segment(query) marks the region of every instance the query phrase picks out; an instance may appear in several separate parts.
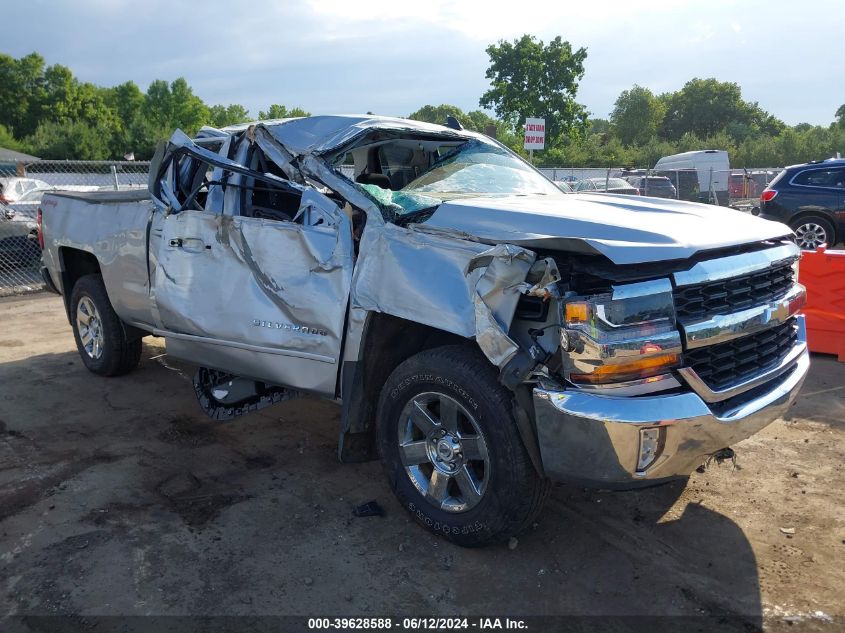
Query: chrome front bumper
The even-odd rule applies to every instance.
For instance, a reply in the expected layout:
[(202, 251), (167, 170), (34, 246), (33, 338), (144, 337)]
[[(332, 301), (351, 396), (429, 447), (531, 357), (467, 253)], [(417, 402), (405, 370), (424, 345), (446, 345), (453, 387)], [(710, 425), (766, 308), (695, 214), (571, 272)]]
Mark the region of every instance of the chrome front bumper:
[[(797, 353), (791, 355), (791, 366), (779, 368), (777, 375), (764, 384), (749, 385), (749, 389), (731, 400), (709, 404), (695, 392), (637, 397), (613, 397), (573, 390), (533, 389), (537, 432), (544, 471), (552, 479), (611, 488), (632, 487), (687, 475), (704, 462), (708, 455), (754, 434), (785, 413), (798, 394), (809, 368), (809, 356), (805, 343), (804, 328), (800, 326)], [(642, 432), (646, 429), (658, 429), (659, 439), (656, 458), (643, 469), (639, 469)]]

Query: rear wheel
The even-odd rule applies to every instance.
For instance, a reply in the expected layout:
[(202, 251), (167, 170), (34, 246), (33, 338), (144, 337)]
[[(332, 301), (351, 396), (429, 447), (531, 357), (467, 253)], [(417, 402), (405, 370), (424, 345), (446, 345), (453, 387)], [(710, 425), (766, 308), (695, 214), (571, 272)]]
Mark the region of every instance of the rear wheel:
[(100, 275), (92, 274), (80, 278), (74, 286), (71, 296), (71, 321), (78, 350), (85, 367), (94, 373), (105, 376), (115, 376), (127, 373), (137, 366), (141, 356), (142, 342), (140, 338), (129, 338), (123, 323), (114, 311)]
[(819, 216), (805, 216), (790, 224), (795, 233), (797, 245), (803, 250), (814, 250), (823, 244), (827, 244), (830, 247), (834, 246), (834, 229), (832, 223), (828, 220)]
[(449, 346), (422, 352), (400, 364), (389, 377), (381, 394), (377, 417), (378, 442), (384, 469), (394, 493), (418, 523), (462, 546), (481, 546), (507, 539), (529, 526), (540, 512), (550, 484), (536, 473), (520, 437), (512, 413), (513, 394), (498, 383), (496, 371), (478, 351), (458, 346)]

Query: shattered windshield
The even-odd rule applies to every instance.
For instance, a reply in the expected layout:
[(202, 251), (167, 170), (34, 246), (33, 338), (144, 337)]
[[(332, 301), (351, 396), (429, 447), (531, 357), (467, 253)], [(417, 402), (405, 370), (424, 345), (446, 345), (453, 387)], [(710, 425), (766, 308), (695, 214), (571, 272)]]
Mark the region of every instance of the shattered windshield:
[(553, 183), (512, 154), (497, 146), (474, 140), (460, 146), (439, 160), (427, 171), (404, 187), (400, 192), (407, 194), (422, 194), (443, 200), (469, 194), (476, 195), (511, 195), (540, 194), (563, 195)]

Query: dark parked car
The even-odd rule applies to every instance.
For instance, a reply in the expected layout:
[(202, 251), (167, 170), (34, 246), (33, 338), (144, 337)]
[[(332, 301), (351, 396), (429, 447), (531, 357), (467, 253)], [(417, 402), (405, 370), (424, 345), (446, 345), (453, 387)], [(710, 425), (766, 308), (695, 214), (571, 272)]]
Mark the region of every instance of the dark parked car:
[(644, 196), (675, 199), (677, 196), (677, 190), (668, 177), (660, 176), (630, 176), (624, 179), (632, 186), (638, 189), (640, 194)]
[(797, 244), (803, 249), (814, 249), (823, 244), (834, 245), (845, 237), (845, 159), (831, 159), (824, 161), (792, 166), (783, 170), (762, 193), (760, 199), (760, 216), (766, 219), (779, 221), (787, 224), (795, 231)]
[(575, 192), (602, 192), (616, 194), (639, 195), (640, 191), (621, 178), (614, 177), (610, 178), (597, 177), (580, 180), (575, 187)]

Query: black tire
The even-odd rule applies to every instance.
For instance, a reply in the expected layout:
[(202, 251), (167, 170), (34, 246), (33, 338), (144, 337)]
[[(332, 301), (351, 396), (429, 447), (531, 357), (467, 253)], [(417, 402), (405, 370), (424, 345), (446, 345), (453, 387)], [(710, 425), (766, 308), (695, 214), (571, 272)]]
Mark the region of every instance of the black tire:
[[(464, 346), (446, 346), (422, 352), (401, 363), (391, 374), (383, 387), (377, 411), (377, 438), (382, 462), (390, 485), (400, 502), (421, 525), (461, 546), (478, 547), (506, 540), (529, 527), (538, 515), (548, 494), (550, 482), (538, 475), (523, 444), (513, 417), (513, 394), (498, 383), (496, 370), (479, 351)], [(472, 506), (460, 511), (449, 511), (435, 505), (420, 491), (403, 463), (400, 451), (400, 420), (408, 418), (402, 413), (418, 397), (432, 397), (420, 394), (441, 394), (458, 403), (474, 420), (474, 426), (484, 438), (487, 458), (482, 469), (489, 469), (480, 499)], [(433, 461), (417, 468), (433, 468)], [(467, 424), (467, 418), (460, 414), (463, 424)], [(459, 452), (456, 457), (463, 460), (464, 456)], [(459, 496), (461, 489), (452, 488)]]
[(824, 232), (826, 237), (822, 241), (826, 242), (829, 248), (834, 247), (836, 242), (835, 231), (833, 225), (829, 220), (822, 216), (809, 215), (811, 216), (804, 216), (796, 220), (790, 221), (790, 227), (796, 234), (796, 243), (803, 249), (807, 249), (811, 250), (816, 247), (809, 244), (802, 245), (802, 241), (800, 231), (803, 227), (809, 227), (813, 226), (817, 227)]
[[(137, 366), (141, 357), (142, 343), (141, 338), (137, 337), (130, 338), (123, 323), (114, 311), (109, 299), (101, 275), (91, 274), (82, 277), (76, 282), (71, 293), (70, 310), (71, 323), (77, 347), (83, 362), (89, 371), (104, 376), (117, 376), (127, 373)], [(98, 315), (97, 324), (100, 333), (101, 349), (99, 355), (92, 355), (83, 343), (78, 316), (81, 302), (90, 301), (96, 309)]]

